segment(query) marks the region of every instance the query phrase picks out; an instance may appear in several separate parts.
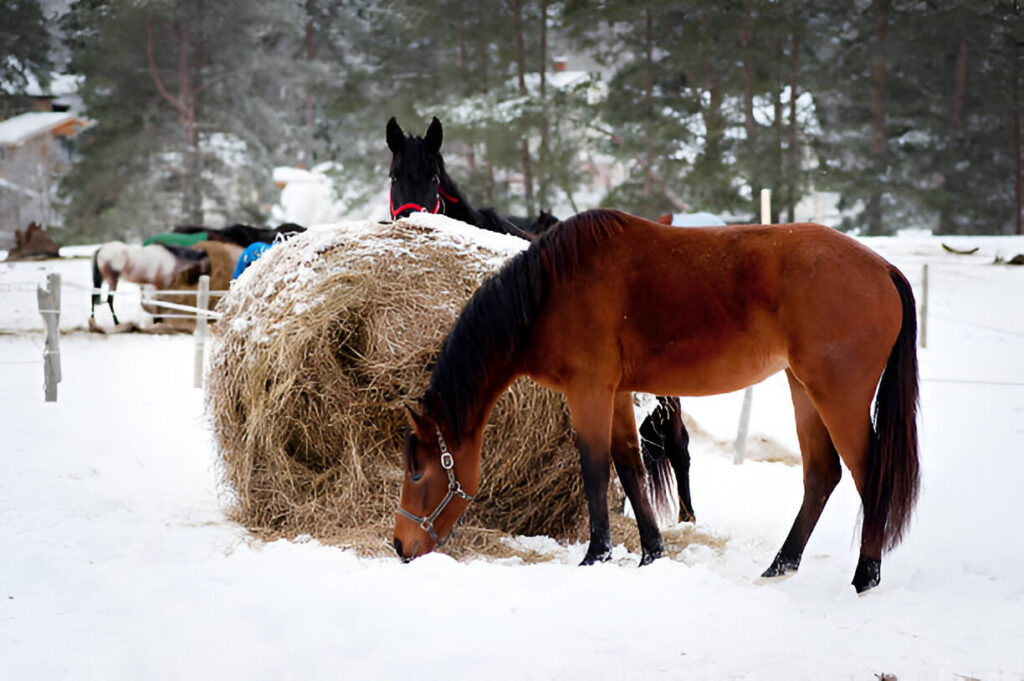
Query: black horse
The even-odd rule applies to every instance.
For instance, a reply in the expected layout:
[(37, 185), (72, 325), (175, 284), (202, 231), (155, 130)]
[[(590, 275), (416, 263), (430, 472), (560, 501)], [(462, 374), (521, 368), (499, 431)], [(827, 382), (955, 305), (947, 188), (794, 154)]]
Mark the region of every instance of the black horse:
[[(666, 459), (675, 473), (679, 502), (679, 521), (695, 521), (689, 486), (690, 455), (688, 449), (689, 435), (681, 416), (681, 405), (678, 397), (657, 396), (658, 406), (644, 419), (639, 428), (639, 432), (644, 465), (651, 475), (668, 475), (668, 469), (665, 464)], [(655, 493), (669, 488), (662, 480), (649, 486)], [(668, 499), (652, 499), (655, 508), (664, 508), (668, 504)]]
[(443, 136), (442, 124), (434, 117), (424, 136), (405, 135), (395, 118), (391, 116), (386, 127), (387, 144), (393, 155), (389, 173), (391, 182), (390, 197), (390, 212), (393, 220), (416, 212), (439, 213), (486, 230), (515, 236), (531, 241), (536, 237), (501, 217), (491, 208), (476, 209), (447, 174), (443, 158), (440, 153)]
[[(544, 211), (532, 222), (527, 218), (521, 218), (528, 226), (521, 227), (499, 216), (491, 209), (476, 210), (447, 173), (440, 151), (443, 135), (441, 122), (434, 116), (423, 138), (405, 135), (394, 117), (388, 120), (386, 131), (387, 143), (393, 155), (391, 166), (390, 212), (393, 220), (418, 211), (437, 213), (492, 231), (513, 235), (532, 241), (559, 222), (551, 213)], [(658, 405), (645, 419), (639, 429), (645, 466), (653, 479), (649, 489), (655, 494), (660, 494), (671, 468), (675, 475), (679, 499), (679, 519), (691, 521), (695, 519), (690, 494), (689, 477), (690, 457), (688, 449), (689, 436), (681, 418), (679, 398), (658, 396)], [(652, 499), (657, 508), (665, 508), (668, 499)]]
[(536, 218), (516, 216), (507, 216), (507, 220), (523, 230), (536, 235), (542, 234), (559, 222), (559, 219), (549, 212), (542, 210)]
[(174, 232), (187, 234), (207, 231), (209, 240), (235, 244), (245, 248), (256, 242), (273, 243), (279, 235), (306, 231), (305, 227), (292, 223), (285, 223), (274, 229), (262, 228), (241, 224), (236, 224), (220, 229), (214, 229), (198, 226), (179, 226), (174, 228)]

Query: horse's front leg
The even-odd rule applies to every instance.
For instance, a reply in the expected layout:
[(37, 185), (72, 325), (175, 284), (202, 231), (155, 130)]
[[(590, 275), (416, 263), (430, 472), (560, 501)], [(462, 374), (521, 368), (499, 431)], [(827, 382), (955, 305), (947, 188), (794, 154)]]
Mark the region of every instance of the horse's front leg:
[(116, 327), (119, 323), (118, 319), (114, 310), (114, 295), (117, 285), (117, 279), (115, 278), (110, 282), (108, 282), (107, 302), (113, 319), (114, 324)]
[(663, 556), (664, 546), (647, 490), (647, 473), (643, 462), (639, 444), (631, 391), (617, 394), (615, 398), (612, 431), (611, 453), (618, 476), (635, 515), (641, 542), (642, 555), (640, 566), (646, 565)]
[(613, 395), (611, 391), (583, 390), (577, 392), (565, 392), (576, 431), (584, 488), (588, 503), (590, 534), (590, 545), (580, 565), (589, 565), (610, 560), (612, 547), (608, 508), (608, 488), (610, 477), (610, 448)]

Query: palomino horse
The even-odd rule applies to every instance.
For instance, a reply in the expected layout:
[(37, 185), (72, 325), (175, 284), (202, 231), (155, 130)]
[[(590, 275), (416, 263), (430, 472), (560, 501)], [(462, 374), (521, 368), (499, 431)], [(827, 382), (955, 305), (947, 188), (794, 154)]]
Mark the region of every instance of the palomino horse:
[(849, 467), (864, 505), (860, 555), (853, 582), (859, 592), (879, 583), (882, 552), (902, 540), (918, 492), (916, 318), (912, 290), (900, 271), (872, 251), (839, 232), (816, 224), (762, 225), (675, 229), (616, 211), (588, 211), (562, 222), (484, 282), (465, 307), (447, 339), (424, 396), (409, 411), (412, 429), (405, 448), (406, 474), (394, 530), (394, 547), (404, 560), (426, 553), (450, 532), (478, 488), (483, 429), (494, 403), (514, 378), (522, 374), (565, 394), (576, 430), (590, 519), (590, 543), (582, 564), (609, 560), (611, 548), (607, 501), (610, 458), (636, 513), (644, 565), (663, 554), (663, 543), (646, 496), (630, 392), (698, 396), (738, 390), (784, 369), (791, 388), (804, 467), (804, 498), (791, 530), (764, 577), (778, 576), (797, 569), (808, 538), (841, 474), (840, 459)]
[[(153, 243), (146, 246), (128, 245), (118, 240), (102, 244), (92, 257), (93, 287), (98, 290), (105, 281), (108, 288), (107, 300), (115, 325), (119, 323), (113, 306), (113, 294), (120, 278), (138, 284), (152, 284), (161, 289), (169, 288), (173, 278), (180, 272), (188, 270), (197, 276), (209, 273), (210, 259), (205, 251)], [(100, 301), (100, 293), (93, 292), (91, 307), (91, 318), (95, 319), (95, 307)]]
[(393, 116), (386, 125), (386, 139), (393, 156), (389, 172), (391, 182), (390, 199), (390, 212), (393, 220), (415, 212), (439, 213), (483, 229), (511, 235), (531, 241), (536, 237), (497, 215), (493, 209), (475, 209), (447, 173), (443, 157), (439, 154), (444, 133), (440, 121), (434, 116), (423, 138), (405, 134)]

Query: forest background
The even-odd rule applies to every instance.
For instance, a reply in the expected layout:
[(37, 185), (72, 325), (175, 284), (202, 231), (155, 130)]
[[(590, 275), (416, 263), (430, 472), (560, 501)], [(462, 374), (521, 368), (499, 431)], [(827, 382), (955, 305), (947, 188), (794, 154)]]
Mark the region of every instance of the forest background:
[(759, 188), (773, 189), (775, 219), (792, 219), (799, 201), (820, 192), (836, 197), (840, 228), (875, 235), (921, 226), (939, 233), (1021, 234), (1021, 59), (1024, 54), (1024, 9), (1020, 0), (854, 0), (850, 2), (743, 0), (620, 1), (546, 0), (11, 0), (0, 4), (0, 118), (25, 110), (24, 84), (34, 78), (45, 84), (54, 73), (78, 74), (83, 113), (96, 123), (78, 135), (74, 168), (59, 182), (64, 244), (162, 232), (177, 224), (265, 223), (277, 192), (270, 175), (273, 166), (313, 167), (329, 160), (356, 218), (388, 187), (384, 123), (394, 114), (408, 132), (421, 134), (433, 115), (445, 123), (444, 152), (451, 174), (474, 202), (505, 214), (534, 215), (540, 210), (577, 211), (603, 204), (650, 217), (694, 208), (754, 221)]

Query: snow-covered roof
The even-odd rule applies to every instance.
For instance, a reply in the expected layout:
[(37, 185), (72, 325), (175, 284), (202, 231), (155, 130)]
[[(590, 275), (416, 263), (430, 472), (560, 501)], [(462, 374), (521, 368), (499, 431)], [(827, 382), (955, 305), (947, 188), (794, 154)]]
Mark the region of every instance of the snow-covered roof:
[[(585, 71), (553, 71), (545, 73), (545, 78), (547, 85), (559, 89), (566, 89), (585, 84), (589, 81), (593, 79), (593, 75)], [(524, 79), (527, 88), (531, 90), (539, 89), (540, 77), (538, 73), (532, 73), (525, 74)]]
[(85, 125), (86, 121), (77, 117), (75, 114), (66, 112), (31, 112), (12, 117), (0, 123), (0, 144), (7, 145), (15, 145), (20, 144), (27, 140), (70, 122)]

